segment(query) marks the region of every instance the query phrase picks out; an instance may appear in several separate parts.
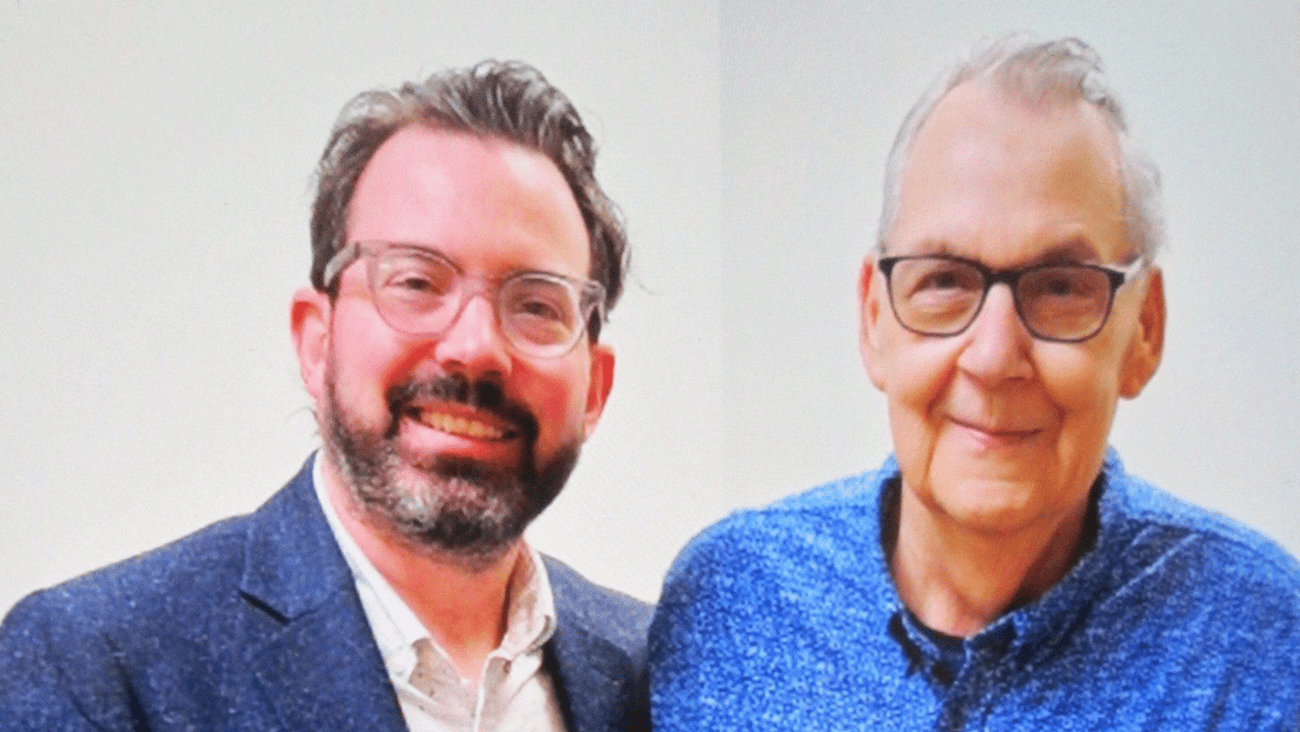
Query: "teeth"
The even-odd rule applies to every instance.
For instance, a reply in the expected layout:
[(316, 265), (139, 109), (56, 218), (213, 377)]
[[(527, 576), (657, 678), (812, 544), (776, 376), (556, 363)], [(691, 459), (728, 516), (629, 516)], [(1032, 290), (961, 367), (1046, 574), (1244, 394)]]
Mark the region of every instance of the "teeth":
[(447, 433), (478, 439), (502, 439), (506, 434), (504, 430), (479, 421), (452, 416), (444, 413), (428, 412), (422, 412), (421, 421), (431, 427)]

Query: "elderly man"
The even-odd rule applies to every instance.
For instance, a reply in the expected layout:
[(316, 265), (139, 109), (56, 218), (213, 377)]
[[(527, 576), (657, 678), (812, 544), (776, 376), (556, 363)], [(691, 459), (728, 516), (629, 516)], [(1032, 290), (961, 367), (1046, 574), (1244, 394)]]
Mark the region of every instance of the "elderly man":
[(1094, 51), (1076, 39), (1044, 43), (1013, 36), (982, 47), (923, 97), (906, 118), (889, 159), (878, 246), (861, 270), (861, 351), (871, 380), (886, 396), (896, 454), (877, 469), (761, 509), (737, 513), (694, 539), (671, 569), (651, 631), (652, 718), (657, 729), (886, 730), (1295, 730), (1300, 727), (1300, 566), (1278, 546), (1220, 516), (1188, 505), (1129, 474), (1106, 442), (1119, 397), (1136, 398), (1160, 364), (1165, 316), (1161, 272), (1152, 261), (1161, 238), (1158, 172), (1136, 149)]
[(320, 161), (313, 217), (311, 283), (292, 300), (291, 326), (304, 384), (314, 401), (323, 447), (282, 490), (252, 515), (221, 522), (169, 546), (28, 597), (13, 609), (0, 630), (0, 724), (4, 730), (491, 730), (616, 730), (644, 726), (644, 635), (650, 608), (621, 594), (591, 584), (568, 567), (533, 550), (520, 538), (525, 528), (559, 492), (600, 416), (612, 383), (614, 354), (597, 340), (604, 316), (621, 292), (627, 245), (618, 214), (593, 177), (596, 147), (571, 102), (526, 64), (488, 62), (389, 91), (362, 93), (345, 108)]

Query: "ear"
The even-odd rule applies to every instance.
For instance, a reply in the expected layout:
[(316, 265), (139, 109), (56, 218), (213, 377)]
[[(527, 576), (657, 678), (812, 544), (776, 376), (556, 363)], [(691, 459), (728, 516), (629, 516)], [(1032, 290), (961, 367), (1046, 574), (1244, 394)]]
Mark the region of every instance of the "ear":
[(595, 429), (611, 391), (614, 373), (615, 357), (613, 349), (606, 344), (598, 343), (591, 347), (590, 377), (583, 425), (584, 429), (584, 440), (590, 437)]
[(295, 292), (291, 306), (291, 328), (295, 351), (299, 362), (301, 379), (311, 396), (319, 403), (324, 391), (326, 365), (329, 349), (331, 303), (328, 295), (309, 287), (304, 287)]
[(874, 277), (875, 269), (875, 257), (869, 254), (864, 260), (861, 270), (859, 284), (860, 324), (859, 341), (860, 351), (868, 376), (877, 389), (885, 390), (884, 368), (880, 347), (879, 324), (881, 313), (881, 297), (885, 295), (883, 282), (877, 283)]
[(1162, 273), (1159, 268), (1152, 267), (1148, 274), (1142, 303), (1138, 316), (1137, 330), (1130, 344), (1121, 368), (1119, 394), (1125, 398), (1132, 399), (1140, 393), (1156, 372), (1162, 357), (1166, 312)]

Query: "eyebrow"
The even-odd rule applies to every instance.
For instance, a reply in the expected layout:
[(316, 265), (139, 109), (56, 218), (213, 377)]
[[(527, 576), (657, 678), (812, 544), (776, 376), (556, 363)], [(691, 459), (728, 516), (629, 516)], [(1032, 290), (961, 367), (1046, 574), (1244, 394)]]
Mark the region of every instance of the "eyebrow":
[[(459, 275), (464, 276), (467, 272), (458, 261), (431, 244), (401, 240), (390, 241), (380, 240), (368, 240), (359, 243), (381, 243), (391, 248), (415, 250), (421, 255), (447, 262)], [(516, 278), (531, 276), (556, 277), (584, 287), (590, 283), (601, 284), (587, 277), (569, 275), (558, 271), (528, 267), (509, 270), (503, 274), (484, 277), (489, 281), (499, 283)]]
[[(1046, 264), (1090, 264), (1101, 263), (1102, 260), (1097, 250), (1087, 239), (1080, 237), (1073, 237), (1053, 245), (1037, 255), (1017, 266), (1028, 267)], [(922, 241), (920, 245), (911, 255), (938, 255), (971, 260), (970, 256), (957, 252), (947, 240), (929, 239)]]
[(1087, 239), (1076, 237), (1054, 245), (1034, 259), (1034, 263), (1056, 263), (1060, 262), (1079, 263), (1099, 263), (1102, 259), (1097, 250)]

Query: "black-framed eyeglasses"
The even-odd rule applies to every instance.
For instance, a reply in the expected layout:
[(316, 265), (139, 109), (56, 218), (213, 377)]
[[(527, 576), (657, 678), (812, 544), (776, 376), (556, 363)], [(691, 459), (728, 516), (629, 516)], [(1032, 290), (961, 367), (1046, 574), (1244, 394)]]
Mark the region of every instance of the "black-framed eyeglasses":
[(1018, 269), (995, 270), (976, 261), (948, 255), (883, 256), (878, 259), (878, 267), (885, 277), (892, 309), (899, 323), (909, 331), (926, 336), (953, 336), (964, 332), (977, 317), (993, 285), (1004, 282), (1011, 289), (1016, 310), (1022, 322), (1034, 337), (1046, 341), (1076, 343), (1095, 337), (1107, 320), (1118, 288), (1135, 277), (1147, 263), (1141, 257), (1122, 267), (1073, 263), (1044, 263)]
[(604, 288), (600, 283), (542, 271), (523, 271), (498, 280), (465, 274), (453, 261), (435, 250), (417, 244), (363, 240), (345, 245), (326, 264), (323, 274), (327, 288), (357, 258), (366, 259), (367, 277), (373, 301), (382, 319), (394, 329), (410, 335), (436, 337), (443, 335), (457, 319), (472, 296), (483, 292), (492, 303), (502, 335), (511, 346), (523, 355), (540, 358), (557, 358), (569, 352), (581, 338), (592, 317), (603, 318)]

